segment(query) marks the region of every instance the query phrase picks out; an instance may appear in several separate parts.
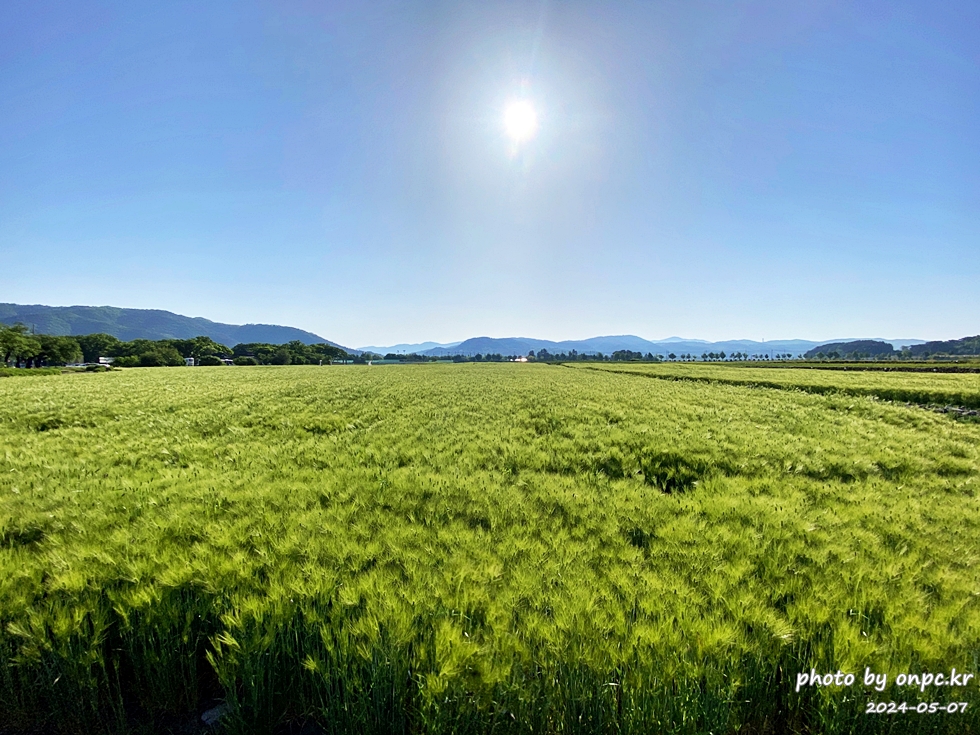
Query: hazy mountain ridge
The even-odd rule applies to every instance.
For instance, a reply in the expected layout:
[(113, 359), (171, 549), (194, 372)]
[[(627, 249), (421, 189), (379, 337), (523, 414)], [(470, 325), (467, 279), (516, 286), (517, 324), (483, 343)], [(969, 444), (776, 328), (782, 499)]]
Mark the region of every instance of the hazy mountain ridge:
[[(855, 342), (851, 339), (815, 341), (807, 340), (775, 340), (763, 342), (751, 340), (730, 340), (714, 342), (673, 336), (662, 340), (649, 340), (633, 335), (608, 335), (579, 340), (556, 341), (524, 337), (495, 338), (484, 336), (448, 343), (429, 342), (348, 348), (309, 332), (293, 327), (263, 324), (232, 325), (214, 322), (200, 317), (189, 317), (162, 310), (134, 309), (106, 306), (76, 306), (62, 307), (0, 303), (0, 324), (24, 323), (38, 332), (55, 335), (77, 335), (104, 332), (122, 340), (143, 339), (186, 339), (198, 336), (206, 336), (224, 345), (258, 342), (281, 344), (295, 340), (308, 344), (326, 343), (354, 354), (364, 351), (402, 354), (415, 353), (434, 357), (483, 354), (524, 355), (544, 349), (554, 354), (576, 351), (581, 354), (611, 354), (619, 350), (666, 355), (690, 354), (697, 357), (706, 352), (761, 354), (801, 354), (829, 344)], [(919, 339), (880, 340), (896, 347), (925, 345), (927, 341)]]
[(325, 343), (355, 353), (359, 351), (349, 349), (309, 332), (293, 327), (263, 324), (232, 325), (214, 322), (200, 317), (189, 317), (162, 310), (134, 309), (106, 306), (79, 306), (57, 307), (0, 303), (0, 323), (10, 324), (23, 323), (40, 333), (62, 336), (105, 333), (126, 341), (137, 339), (187, 339), (199, 336), (206, 336), (229, 347), (241, 343), (260, 343), (282, 344), (296, 340), (308, 344)]
[(359, 347), (358, 349), (363, 352), (371, 352), (384, 355), (389, 353), (400, 354), (418, 354), (422, 351), (438, 348), (452, 348), (462, 343), (456, 342), (442, 343), (430, 341), (420, 343), (403, 343), (387, 346), (376, 346), (372, 345)]
[[(419, 353), (430, 356), (491, 354), (514, 355), (525, 355), (532, 350), (536, 352), (545, 349), (554, 354), (575, 350), (582, 354), (602, 353), (607, 355), (620, 350), (666, 355), (671, 354), (691, 354), (697, 356), (707, 352), (740, 352), (752, 355), (761, 354), (771, 355), (789, 353), (797, 356), (829, 342), (792, 339), (761, 342), (752, 340), (729, 340), (713, 342), (675, 337), (660, 341), (650, 341), (634, 335), (619, 335), (614, 336), (600, 336), (582, 340), (553, 341), (522, 337), (512, 338), (477, 337), (466, 340), (452, 347), (438, 347)], [(904, 345), (923, 344), (924, 340), (905, 339), (901, 340), (885, 340), (897, 347)], [(841, 339), (832, 342), (853, 341)]]

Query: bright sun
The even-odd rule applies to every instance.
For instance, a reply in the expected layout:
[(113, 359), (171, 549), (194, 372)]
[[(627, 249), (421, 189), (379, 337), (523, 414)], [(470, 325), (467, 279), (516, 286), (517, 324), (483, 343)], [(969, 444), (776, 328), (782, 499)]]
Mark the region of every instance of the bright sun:
[(504, 125), (509, 136), (516, 142), (522, 142), (533, 136), (537, 129), (537, 115), (531, 103), (526, 101), (517, 101), (512, 103), (506, 108), (504, 116)]

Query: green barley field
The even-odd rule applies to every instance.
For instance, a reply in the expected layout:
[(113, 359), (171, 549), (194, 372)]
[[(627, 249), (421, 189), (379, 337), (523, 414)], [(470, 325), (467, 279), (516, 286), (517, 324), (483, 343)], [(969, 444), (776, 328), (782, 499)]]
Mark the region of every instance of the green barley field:
[[(575, 366), (666, 379), (712, 382), (730, 385), (777, 388), (823, 394), (842, 394), (856, 396), (872, 396), (886, 400), (927, 405), (951, 405), (972, 409), (980, 409), (980, 372), (964, 373), (929, 372), (928, 366), (919, 366), (920, 372), (886, 372), (872, 363), (869, 369), (833, 370), (793, 366), (789, 363), (774, 367), (755, 367), (750, 364), (684, 363), (598, 363)], [(972, 369), (980, 367), (973, 363)]]
[[(468, 363), (456, 365), (163, 368), (0, 381), (0, 733), (192, 733), (203, 711), (223, 704), (219, 730), (228, 733), (567, 733), (967, 733), (980, 731), (977, 678), (960, 687), (901, 688), (898, 673), (980, 672), (980, 424), (968, 417), (939, 414), (911, 404), (980, 405), (980, 377), (975, 375), (869, 374), (763, 369), (764, 377), (722, 366), (579, 366)], [(865, 714), (879, 702), (966, 702), (966, 712)], [(798, 673), (857, 673), (856, 685), (797, 688)], [(890, 676), (882, 692), (860, 683), (866, 668)]]

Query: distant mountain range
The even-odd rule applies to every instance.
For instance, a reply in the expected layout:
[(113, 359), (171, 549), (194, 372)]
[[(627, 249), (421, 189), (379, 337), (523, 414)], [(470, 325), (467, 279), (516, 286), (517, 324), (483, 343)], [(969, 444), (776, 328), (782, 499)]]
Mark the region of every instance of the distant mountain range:
[[(479, 354), (524, 355), (544, 349), (554, 354), (576, 351), (581, 354), (611, 354), (619, 350), (666, 355), (692, 354), (696, 357), (708, 352), (801, 355), (816, 348), (833, 343), (853, 342), (853, 339), (839, 339), (820, 342), (804, 340), (776, 340), (770, 341), (734, 340), (715, 342), (675, 337), (652, 341), (634, 335), (600, 336), (582, 340), (554, 341), (520, 337), (501, 338), (477, 337), (460, 342), (440, 343), (435, 342), (407, 343), (385, 346), (368, 346), (357, 349), (343, 347), (316, 334), (288, 326), (261, 324), (232, 325), (214, 322), (200, 317), (189, 317), (162, 310), (131, 309), (106, 306), (80, 306), (60, 307), (0, 303), (0, 323), (9, 324), (22, 323), (34, 328), (36, 332), (57, 335), (78, 335), (102, 332), (126, 341), (134, 339), (185, 339), (204, 335), (224, 345), (255, 342), (279, 344), (297, 340), (305, 344), (325, 343), (355, 354), (362, 352), (412, 354), (438, 357), (456, 355), (473, 356)], [(890, 344), (895, 348), (926, 344), (922, 339), (876, 339)]]
[[(361, 350), (385, 355), (389, 353), (404, 354), (412, 352), (427, 356), (472, 355), (481, 354), (527, 355), (529, 351), (539, 352), (542, 348), (553, 354), (567, 353), (573, 350), (581, 354), (601, 353), (608, 355), (620, 350), (666, 355), (671, 354), (691, 354), (698, 357), (705, 352), (746, 353), (751, 355), (788, 353), (798, 355), (831, 342), (853, 341), (840, 339), (821, 342), (804, 340), (776, 340), (763, 342), (748, 340), (734, 340), (715, 342), (677, 337), (656, 341), (651, 341), (632, 335), (594, 337), (589, 339), (558, 342), (531, 338), (500, 338), (482, 337), (472, 338), (459, 343), (440, 344), (428, 343), (395, 345), (390, 347), (365, 347)], [(903, 346), (923, 344), (925, 340), (913, 339), (882, 340), (899, 349)]]
[(421, 354), (421, 352), (437, 348), (451, 348), (460, 344), (460, 342), (440, 343), (428, 341), (420, 343), (404, 343), (388, 346), (364, 346), (357, 349), (363, 352), (371, 352), (381, 354)]
[[(312, 333), (292, 327), (262, 324), (233, 325), (218, 323), (199, 317), (193, 318), (161, 310), (130, 309), (105, 306), (80, 306), (58, 307), (0, 303), (0, 323), (9, 324), (22, 323), (41, 333), (61, 336), (105, 333), (125, 341), (136, 339), (186, 339), (198, 336), (207, 336), (219, 343), (230, 347), (240, 343), (259, 343), (282, 344), (296, 340), (308, 344), (324, 343), (337, 347), (341, 346)], [(347, 350), (354, 353), (358, 350)]]

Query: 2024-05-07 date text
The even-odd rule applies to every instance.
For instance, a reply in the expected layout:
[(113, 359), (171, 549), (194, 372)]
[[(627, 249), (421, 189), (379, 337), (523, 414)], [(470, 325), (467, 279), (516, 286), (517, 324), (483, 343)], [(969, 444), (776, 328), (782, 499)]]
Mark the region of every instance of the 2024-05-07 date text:
[(952, 702), (948, 703), (926, 702), (911, 703), (881, 702), (869, 701), (866, 706), (865, 714), (900, 714), (909, 713), (926, 714), (947, 713), (951, 714), (964, 712), (967, 707), (967, 702)]

